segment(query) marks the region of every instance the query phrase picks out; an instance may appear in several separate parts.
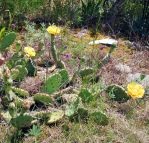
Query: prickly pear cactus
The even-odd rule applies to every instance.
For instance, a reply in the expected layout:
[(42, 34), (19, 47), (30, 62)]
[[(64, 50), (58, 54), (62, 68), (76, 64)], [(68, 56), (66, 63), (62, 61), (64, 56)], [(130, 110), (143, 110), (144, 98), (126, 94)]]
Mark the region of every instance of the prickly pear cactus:
[(14, 42), (16, 38), (16, 34), (13, 32), (8, 33), (5, 37), (4, 35), (4, 38), (1, 40), (0, 45), (0, 51), (3, 51), (4, 50), (8, 47)]
[(52, 103), (52, 99), (49, 94), (42, 93), (38, 93), (33, 96), (35, 97), (33, 97), (35, 102), (40, 103), (47, 105), (48, 105)]
[(127, 94), (126, 90), (121, 86), (114, 84), (109, 86), (108, 86), (106, 91), (111, 99), (112, 99), (119, 102), (125, 102), (131, 98), (127, 95)]
[(92, 68), (86, 68), (81, 70), (80, 70), (79, 74), (81, 78), (83, 78), (90, 75), (94, 73), (94, 69)]
[(107, 115), (100, 111), (96, 111), (98, 112), (89, 113), (91, 114), (89, 115), (91, 120), (95, 121), (94, 122), (103, 126), (108, 125), (109, 121)]
[(82, 88), (79, 94), (80, 98), (81, 96), (82, 102), (86, 103), (84, 102), (88, 103), (93, 100), (93, 96), (88, 89), (83, 88), (83, 90)]
[(59, 71), (59, 73), (61, 76), (61, 84), (62, 86), (66, 85), (69, 81), (69, 77), (68, 72), (64, 69), (63, 69)]
[(48, 77), (44, 84), (43, 88), (42, 86), (42, 91), (47, 92), (49, 94), (51, 94), (57, 91), (57, 89), (58, 91), (61, 85), (61, 75), (57, 73), (55, 74), (51, 75), (53, 76)]
[(63, 119), (64, 115), (64, 111), (60, 110), (62, 111), (51, 112), (53, 113), (49, 114), (49, 118), (47, 122), (47, 124), (52, 124), (57, 122)]
[(11, 119), (10, 123), (15, 127), (19, 129), (27, 127), (30, 127), (32, 125), (32, 121), (35, 119), (33, 117), (29, 115), (22, 114), (16, 117)]
[(17, 65), (14, 69), (11, 70), (12, 76), (14, 80), (23, 80), (25, 77), (26, 75), (27, 77), (28, 71), (29, 70), (25, 69), (27, 68), (21, 65)]
[(79, 122), (81, 122), (79, 121), (86, 122), (89, 117), (89, 113), (88, 110), (82, 107), (78, 108), (77, 112), (73, 115), (75, 116), (70, 117), (70, 120), (73, 121)]
[(26, 67), (28, 72), (28, 76), (35, 76), (37, 73), (37, 69), (34, 61), (30, 59), (27, 63)]
[(12, 90), (17, 96), (25, 98), (29, 96), (29, 92), (23, 89), (14, 87), (11, 87)]

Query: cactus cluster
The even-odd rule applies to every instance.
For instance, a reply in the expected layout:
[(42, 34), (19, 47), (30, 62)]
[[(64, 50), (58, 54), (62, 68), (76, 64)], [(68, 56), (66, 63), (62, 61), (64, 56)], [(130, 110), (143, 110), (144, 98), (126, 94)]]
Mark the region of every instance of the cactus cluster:
[[(18, 60), (19, 54), (14, 56), (14, 61), (11, 66), (11, 61), (8, 65), (12, 68), (10, 68), (11, 78), (7, 77), (4, 81), (6, 83), (5, 90), (5, 95), (2, 99), (2, 103), (3, 107), (2, 111), (0, 113), (2, 118), (12, 125), (18, 129), (29, 127), (36, 123), (40, 121), (46, 121), (47, 124), (52, 124), (62, 120), (65, 116), (66, 118), (75, 120), (79, 121), (83, 119), (87, 120), (90, 119), (94, 120), (97, 124), (106, 125), (108, 124), (108, 116), (101, 111), (97, 111), (93, 112), (86, 109), (84, 105), (89, 103), (93, 101), (94, 97), (90, 91), (86, 88), (82, 88), (77, 94), (73, 89), (71, 93), (62, 93), (61, 90), (65, 89), (65, 87), (69, 86), (72, 81), (65, 67), (65, 64), (60, 60), (55, 47), (54, 40), (54, 35), (51, 35), (51, 50), (50, 52), (52, 57), (56, 64), (57, 68), (56, 72), (50, 75), (49, 77), (47, 76), (41, 88), (40, 93), (33, 94), (23, 89), (12, 86), (12, 81), (21, 81), (27, 76), (35, 76), (37, 71), (35, 63), (30, 58), (27, 62), (24, 60)], [(12, 44), (16, 37), (15, 33), (11, 32), (4, 37), (1, 41), (0, 50), (3, 51)], [(84, 69), (79, 69), (75, 74), (83, 80), (91, 76), (94, 77), (95, 69), (89, 67)], [(61, 103), (60, 109), (52, 110), (51, 108), (59, 105), (55, 96), (56, 92), (60, 98), (66, 101)], [(117, 87), (117, 86), (113, 86), (115, 87), (114, 91), (116, 99), (119, 101), (119, 97), (117, 95), (117, 89), (122, 94), (123, 92), (123, 99), (125, 95), (122, 89)], [(102, 64), (105, 64), (109, 58), (112, 51), (110, 50), (107, 58), (103, 59)]]

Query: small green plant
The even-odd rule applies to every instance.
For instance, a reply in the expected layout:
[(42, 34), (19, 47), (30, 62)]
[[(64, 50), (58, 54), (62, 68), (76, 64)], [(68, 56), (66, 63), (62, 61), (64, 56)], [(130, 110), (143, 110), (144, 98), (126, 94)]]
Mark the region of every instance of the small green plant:
[(35, 136), (35, 141), (33, 142), (37, 143), (37, 137), (40, 136), (41, 132), (40, 126), (34, 125), (33, 125), (32, 129), (29, 130), (29, 135), (33, 136), (34, 138)]

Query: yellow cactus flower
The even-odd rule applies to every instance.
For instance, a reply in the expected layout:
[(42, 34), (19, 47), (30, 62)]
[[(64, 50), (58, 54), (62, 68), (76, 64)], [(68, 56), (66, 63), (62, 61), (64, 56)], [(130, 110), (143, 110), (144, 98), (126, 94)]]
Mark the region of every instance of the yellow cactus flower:
[(128, 95), (132, 97), (133, 99), (142, 98), (144, 95), (145, 91), (142, 85), (139, 84), (135, 82), (130, 82), (132, 83), (129, 83), (127, 87), (127, 91)]
[(36, 54), (35, 50), (33, 49), (35, 48), (29, 47), (25, 47), (24, 49), (24, 53), (28, 56), (26, 57), (34, 57)]
[(47, 28), (48, 33), (53, 34), (51, 35), (56, 35), (60, 34), (61, 30), (60, 28), (54, 25), (52, 25)]

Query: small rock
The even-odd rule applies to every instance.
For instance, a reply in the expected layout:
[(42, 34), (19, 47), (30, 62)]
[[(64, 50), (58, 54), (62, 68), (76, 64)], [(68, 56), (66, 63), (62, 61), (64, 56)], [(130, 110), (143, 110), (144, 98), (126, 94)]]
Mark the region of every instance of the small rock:
[(143, 86), (146, 88), (147, 87), (149, 87), (149, 75), (145, 75), (144, 79), (142, 80), (139, 78), (143, 75), (140, 73), (137, 73), (133, 74), (128, 74), (127, 78), (127, 82), (137, 81)]
[(115, 67), (118, 72), (125, 73), (131, 73), (131, 71), (132, 71), (128, 65), (122, 64), (120, 63), (115, 66)]
[(114, 39), (112, 39), (106, 38), (108, 39), (104, 39), (92, 41), (88, 44), (91, 45), (96, 45), (100, 44), (109, 45), (114, 45), (112, 44), (117, 45), (118, 43), (118, 41)]

